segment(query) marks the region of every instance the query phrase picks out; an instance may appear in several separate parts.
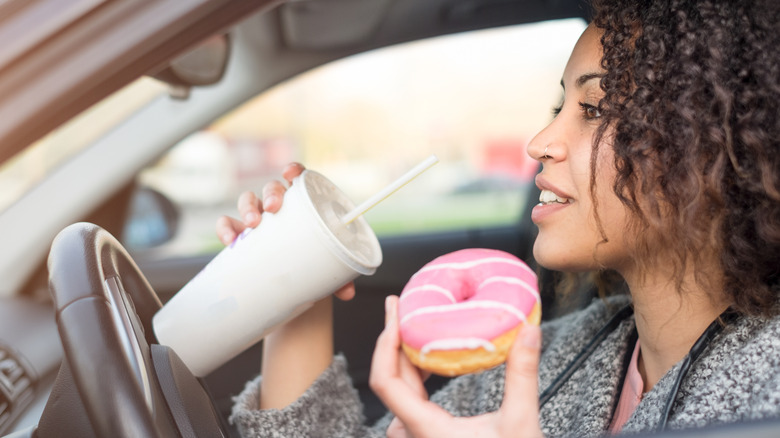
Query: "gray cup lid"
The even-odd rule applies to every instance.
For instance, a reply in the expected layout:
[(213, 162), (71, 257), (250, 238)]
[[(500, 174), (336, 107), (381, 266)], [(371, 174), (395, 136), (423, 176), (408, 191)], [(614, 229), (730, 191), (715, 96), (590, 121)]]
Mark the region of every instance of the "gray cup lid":
[(376, 235), (363, 217), (359, 217), (346, 226), (339, 219), (355, 207), (351, 200), (334, 184), (323, 175), (311, 170), (305, 170), (299, 177), (298, 184), (302, 183), (312, 208), (317, 212), (322, 226), (332, 238), (325, 241), (326, 245), (332, 245), (331, 249), (347, 264), (353, 269), (363, 275), (371, 275), (382, 262), (382, 252)]

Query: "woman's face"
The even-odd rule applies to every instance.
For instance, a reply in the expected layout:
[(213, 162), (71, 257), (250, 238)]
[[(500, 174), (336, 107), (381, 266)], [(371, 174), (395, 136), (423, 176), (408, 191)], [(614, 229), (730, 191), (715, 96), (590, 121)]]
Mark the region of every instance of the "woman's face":
[(541, 265), (549, 269), (565, 271), (580, 271), (608, 268), (623, 271), (629, 261), (625, 238), (626, 210), (611, 190), (615, 175), (613, 154), (608, 132), (599, 149), (596, 167), (596, 198), (599, 217), (607, 242), (601, 243), (604, 236), (599, 232), (590, 189), (590, 162), (594, 134), (601, 121), (597, 103), (604, 96), (599, 84), (603, 70), (600, 66), (601, 50), (599, 31), (591, 25), (583, 33), (574, 49), (563, 74), (564, 99), (556, 118), (529, 143), (527, 151), (531, 157), (542, 162), (544, 168), (536, 178), (536, 184), (542, 191), (540, 202), (532, 211), (532, 221), (540, 228), (534, 247), (534, 256)]

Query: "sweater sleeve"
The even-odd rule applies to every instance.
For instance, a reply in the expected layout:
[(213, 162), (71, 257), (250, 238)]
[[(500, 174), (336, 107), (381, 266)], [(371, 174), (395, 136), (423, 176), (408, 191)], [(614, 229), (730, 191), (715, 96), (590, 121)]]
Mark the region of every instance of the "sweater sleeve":
[(346, 361), (343, 356), (337, 355), (331, 364), (297, 400), (283, 409), (260, 410), (258, 406), (261, 377), (247, 383), (246, 388), (235, 398), (230, 422), (236, 425), (242, 437), (250, 438), (265, 437), (385, 437), (384, 429), (371, 429), (364, 425), (363, 407), (348, 375)]
[[(283, 409), (258, 410), (261, 376), (247, 383), (246, 388), (235, 398), (230, 422), (236, 425), (242, 437), (248, 438), (263, 437), (385, 437), (385, 432), (392, 418), (392, 414), (388, 414), (371, 427), (367, 426), (362, 412), (363, 407), (347, 373), (346, 359), (340, 355), (335, 357), (330, 367), (323, 372), (299, 399)], [(500, 404), (503, 387), (504, 366), (500, 366), (482, 373), (463, 376), (453, 379), (443, 388), (432, 396), (431, 400), (438, 404), (455, 416), (471, 416), (496, 410)]]

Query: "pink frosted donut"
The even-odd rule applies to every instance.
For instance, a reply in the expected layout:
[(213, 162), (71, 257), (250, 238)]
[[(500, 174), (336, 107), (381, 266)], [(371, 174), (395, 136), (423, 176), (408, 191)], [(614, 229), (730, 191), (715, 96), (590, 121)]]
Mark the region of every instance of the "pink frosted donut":
[(541, 303), (535, 274), (521, 259), (502, 251), (487, 249), (465, 249), (438, 257), (414, 274), (401, 293), (399, 305), (400, 334), (404, 351), (416, 366), (440, 375), (453, 376), (487, 369), (504, 362), (520, 325), (526, 322), (538, 325), (541, 318)]

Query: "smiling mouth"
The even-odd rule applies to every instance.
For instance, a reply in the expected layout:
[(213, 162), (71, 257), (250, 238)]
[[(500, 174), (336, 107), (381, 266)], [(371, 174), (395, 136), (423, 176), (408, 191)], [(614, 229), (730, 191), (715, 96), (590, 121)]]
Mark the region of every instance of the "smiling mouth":
[(539, 197), (539, 201), (541, 205), (560, 204), (567, 204), (573, 201), (569, 198), (563, 198), (558, 196), (553, 192), (549, 190), (542, 190)]

